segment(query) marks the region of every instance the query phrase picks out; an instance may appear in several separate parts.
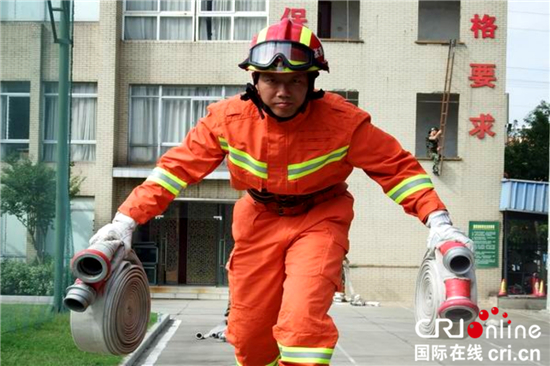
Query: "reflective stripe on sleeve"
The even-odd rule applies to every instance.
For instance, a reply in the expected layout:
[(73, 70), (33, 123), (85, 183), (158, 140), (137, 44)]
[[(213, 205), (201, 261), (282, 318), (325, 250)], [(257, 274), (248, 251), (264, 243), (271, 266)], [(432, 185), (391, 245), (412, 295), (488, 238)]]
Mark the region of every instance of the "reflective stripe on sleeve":
[(149, 176), (148, 175), (147, 181), (152, 181), (158, 184), (167, 190), (175, 196), (177, 196), (182, 189), (187, 187), (187, 183), (177, 177), (169, 172), (157, 166)]
[(308, 161), (302, 163), (294, 164), (288, 166), (288, 179), (290, 180), (297, 179), (304, 176), (315, 172), (319, 170), (328, 164), (343, 159), (347, 154), (349, 146), (345, 146), (330, 153)]
[(220, 146), (224, 151), (228, 151), (228, 147), (229, 147), (227, 140), (221, 137), (218, 137), (219, 143), (220, 141)]
[(401, 182), (387, 193), (387, 196), (399, 204), (406, 198), (416, 192), (423, 189), (430, 188), (434, 188), (433, 184), (429, 176), (425, 174), (418, 174), (420, 175), (413, 176), (406, 179)]
[(281, 361), (286, 362), (290, 362), (298, 364), (310, 363), (319, 364), (329, 364), (334, 350), (330, 348), (320, 348), (298, 347), (287, 347), (279, 344), (281, 355)]
[(267, 163), (259, 161), (255, 159), (247, 153), (233, 147), (229, 145), (226, 139), (219, 137), (220, 146), (224, 150), (229, 152), (229, 159), (233, 164), (242, 168), (248, 171), (254, 175), (267, 180)]

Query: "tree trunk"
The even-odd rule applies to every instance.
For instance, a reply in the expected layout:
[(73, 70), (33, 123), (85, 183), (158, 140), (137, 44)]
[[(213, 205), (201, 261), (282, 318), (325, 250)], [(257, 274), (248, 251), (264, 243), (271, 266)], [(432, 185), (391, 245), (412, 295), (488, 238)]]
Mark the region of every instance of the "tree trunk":
[(40, 259), (38, 259), (38, 254), (33, 235), (27, 230), (26, 251), (26, 262), (29, 264), (33, 263), (37, 258), (40, 262)]

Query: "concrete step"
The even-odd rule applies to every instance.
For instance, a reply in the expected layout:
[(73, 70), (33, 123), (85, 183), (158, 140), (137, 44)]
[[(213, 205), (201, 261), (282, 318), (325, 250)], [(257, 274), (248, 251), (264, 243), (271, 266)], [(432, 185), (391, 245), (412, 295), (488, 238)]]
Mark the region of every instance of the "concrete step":
[(156, 299), (179, 299), (202, 300), (226, 300), (229, 298), (228, 287), (202, 286), (150, 286), (151, 298)]
[(537, 310), (541, 310), (546, 308), (546, 304), (547, 300), (546, 297), (536, 297), (528, 295), (512, 295), (504, 297), (498, 297), (498, 307), (505, 309), (518, 309)]

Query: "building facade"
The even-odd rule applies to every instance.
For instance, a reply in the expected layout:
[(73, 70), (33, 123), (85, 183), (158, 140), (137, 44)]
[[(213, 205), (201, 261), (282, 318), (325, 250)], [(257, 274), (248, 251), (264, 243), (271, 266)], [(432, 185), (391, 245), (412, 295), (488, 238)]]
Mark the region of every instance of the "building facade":
[[(80, 227), (75, 240), (76, 246), (85, 247), (86, 237), (110, 220), (127, 195), (149, 175), (159, 154), (178, 144), (205, 111), (205, 105), (241, 92), (251, 76), (236, 67), (246, 57), (251, 35), (285, 15), (304, 23), (321, 36), (331, 73), (322, 73), (315, 86), (339, 93), (371, 114), (373, 123), (397, 138), (405, 148), (418, 157), (449, 210), (455, 225), (467, 231), (473, 222), (502, 223), (499, 208), (500, 182), (503, 174), (507, 113), (507, 100), (505, 92), (507, 6), (505, 1), (276, 1), (272, 0), (180, 1), (127, 1), (89, 3), (75, 12), (73, 62), (72, 151), (73, 171), (85, 177), (77, 203)], [(231, 189), (227, 170), (222, 166), (201, 183), (183, 191), (166, 213), (140, 228), (134, 239), (145, 260), (151, 281), (158, 284), (223, 286), (227, 283), (223, 266), (232, 247), (230, 222), (233, 203), (244, 194)], [(347, 180), (355, 200), (355, 216), (350, 235), (351, 276), (355, 288), (365, 299), (413, 302), (416, 277), (426, 246), (427, 229), (416, 218), (409, 216), (359, 169)], [(24, 18), (13, 0), (12, 8), (3, 4), (1, 30), (1, 62), (2, 99), (4, 107), (18, 98), (29, 112), (11, 115), (2, 107), (2, 149), (24, 151), (35, 159), (54, 160), (54, 114), (57, 73), (57, 46), (51, 42), (51, 26), (47, 22)], [(431, 126), (439, 126), (451, 38), (456, 41), (441, 175), (432, 175), (432, 162), (426, 156), (426, 137)], [(502, 240), (497, 240), (496, 248), (486, 248), (498, 261), (477, 270), (479, 298), (484, 301), (498, 292), (501, 275)], [(12, 118), (29, 124), (12, 138), (4, 133)], [(10, 242), (8, 229), (3, 238), (3, 256), (22, 247), (19, 242)]]

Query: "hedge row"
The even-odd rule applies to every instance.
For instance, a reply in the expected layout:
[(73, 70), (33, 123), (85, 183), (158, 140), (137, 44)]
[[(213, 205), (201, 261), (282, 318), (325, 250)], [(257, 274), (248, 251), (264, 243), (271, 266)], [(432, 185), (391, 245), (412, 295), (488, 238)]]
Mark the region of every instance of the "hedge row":
[(54, 287), (54, 270), (53, 261), (49, 260), (42, 264), (28, 264), (21, 261), (8, 259), (2, 261), (0, 265), (1, 269), (1, 295), (22, 295), (45, 296), (49, 296), (53, 295)]

